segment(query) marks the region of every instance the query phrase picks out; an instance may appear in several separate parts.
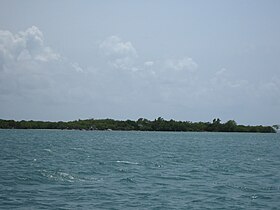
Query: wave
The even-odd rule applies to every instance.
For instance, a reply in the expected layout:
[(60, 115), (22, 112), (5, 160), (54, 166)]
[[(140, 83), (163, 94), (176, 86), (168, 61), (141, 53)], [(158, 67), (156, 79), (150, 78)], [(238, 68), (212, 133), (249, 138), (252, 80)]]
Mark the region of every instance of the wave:
[(77, 179), (82, 182), (100, 182), (104, 181), (103, 178), (89, 177), (85, 177)]
[(57, 181), (74, 182), (75, 178), (71, 175), (65, 172), (55, 172), (44, 170), (42, 170), (41, 173), (43, 176), (48, 178), (49, 179), (56, 181)]
[(50, 149), (45, 148), (47, 149), (42, 149), (45, 151), (51, 153), (53, 151)]
[(115, 162), (118, 162), (116, 163), (130, 164), (135, 165), (139, 165), (139, 163), (135, 162), (125, 161), (119, 160)]
[(61, 182), (71, 182), (69, 183), (76, 182), (90, 182), (88, 183), (96, 182), (100, 182), (104, 181), (102, 177), (84, 176), (72, 175), (68, 173), (60, 171), (56, 171), (40, 170), (41, 175), (52, 181)]
[(70, 148), (71, 150), (78, 151), (84, 151), (84, 149), (82, 148), (76, 147), (72, 147), (74, 148)]
[(120, 182), (132, 183), (136, 183), (136, 181), (132, 178), (126, 177), (128, 178), (124, 178), (120, 179)]

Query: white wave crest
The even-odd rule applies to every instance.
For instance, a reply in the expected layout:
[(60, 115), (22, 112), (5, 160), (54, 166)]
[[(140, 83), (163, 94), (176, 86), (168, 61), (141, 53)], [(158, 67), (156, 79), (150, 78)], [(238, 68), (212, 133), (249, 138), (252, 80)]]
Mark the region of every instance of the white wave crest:
[(116, 163), (130, 164), (135, 165), (139, 165), (139, 163), (135, 162), (125, 161), (119, 160), (115, 162), (118, 162)]

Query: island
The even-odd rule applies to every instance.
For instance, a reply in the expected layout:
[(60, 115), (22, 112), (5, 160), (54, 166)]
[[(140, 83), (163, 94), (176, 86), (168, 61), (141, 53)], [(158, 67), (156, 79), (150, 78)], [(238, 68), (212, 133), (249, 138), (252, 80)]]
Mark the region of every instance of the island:
[(140, 118), (136, 121), (130, 120), (99, 119), (90, 119), (70, 121), (65, 122), (61, 121), (55, 122), (46, 121), (20, 120), (22, 121), (8, 120), (0, 119), (0, 129), (45, 129), (80, 130), (106, 130), (111, 131), (115, 130), (126, 131), (178, 131), (185, 132), (189, 131), (198, 132), (242, 132), (273, 133), (277, 132), (275, 128), (271, 126), (265, 126), (259, 125), (255, 126), (247, 125), (238, 125), (234, 120), (230, 120), (224, 123), (222, 123), (220, 119), (216, 118), (211, 122), (196, 122), (184, 121), (166, 120), (161, 117), (157, 117), (159, 118), (153, 120), (149, 120), (144, 118)]

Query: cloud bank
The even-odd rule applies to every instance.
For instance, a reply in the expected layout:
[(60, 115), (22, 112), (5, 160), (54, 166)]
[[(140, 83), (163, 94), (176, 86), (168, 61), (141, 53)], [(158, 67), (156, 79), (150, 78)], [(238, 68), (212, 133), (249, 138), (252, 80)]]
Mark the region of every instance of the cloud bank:
[(182, 120), (209, 120), (222, 115), (229, 119), (235, 119), (236, 112), (245, 118), (254, 118), (251, 108), (253, 105), (257, 111), (267, 107), (280, 107), (280, 79), (276, 77), (268, 81), (253, 82), (238, 76), (234, 78), (226, 68), (222, 68), (206, 78), (203, 77), (208, 69), (201, 69), (196, 60), (186, 55), (165, 59), (159, 56), (156, 60), (143, 58), (131, 41), (126, 41), (115, 35), (106, 38), (97, 45), (95, 50), (99, 52), (98, 62), (86, 67), (75, 61), (71, 61), (65, 56), (46, 45), (43, 32), (36, 25), (14, 34), (9, 31), (0, 31), (0, 91), (1, 109), (0, 114), (3, 118), (24, 119), (65, 120), (84, 118), (103, 118), (108, 117), (121, 119), (142, 117), (153, 118), (160, 116)]

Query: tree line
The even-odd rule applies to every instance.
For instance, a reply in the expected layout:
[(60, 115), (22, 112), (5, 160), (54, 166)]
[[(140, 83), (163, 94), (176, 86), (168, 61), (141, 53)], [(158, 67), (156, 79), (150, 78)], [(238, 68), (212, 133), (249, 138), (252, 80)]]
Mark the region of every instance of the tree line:
[(144, 118), (140, 118), (136, 121), (130, 120), (121, 121), (123, 120), (104, 119), (91, 119), (70, 121), (66, 122), (60, 121), (56, 122), (42, 121), (32, 121), (34, 120), (26, 121), (24, 120), (20, 121), (10, 120), (6, 120), (0, 119), (0, 129), (48, 129), (89, 130), (121, 130), (128, 131), (132, 130), (141, 131), (190, 131), (201, 132), (205, 131), (210, 132), (247, 132), (270, 133), (275, 133), (276, 131), (273, 127), (269, 126), (264, 126), (260, 125), (256, 126), (242, 125), (238, 125), (234, 120), (230, 120), (224, 123), (223, 124), (219, 118), (215, 119), (211, 122), (196, 122), (184, 121), (166, 120), (161, 117), (156, 118), (158, 119), (151, 120), (153, 121)]

